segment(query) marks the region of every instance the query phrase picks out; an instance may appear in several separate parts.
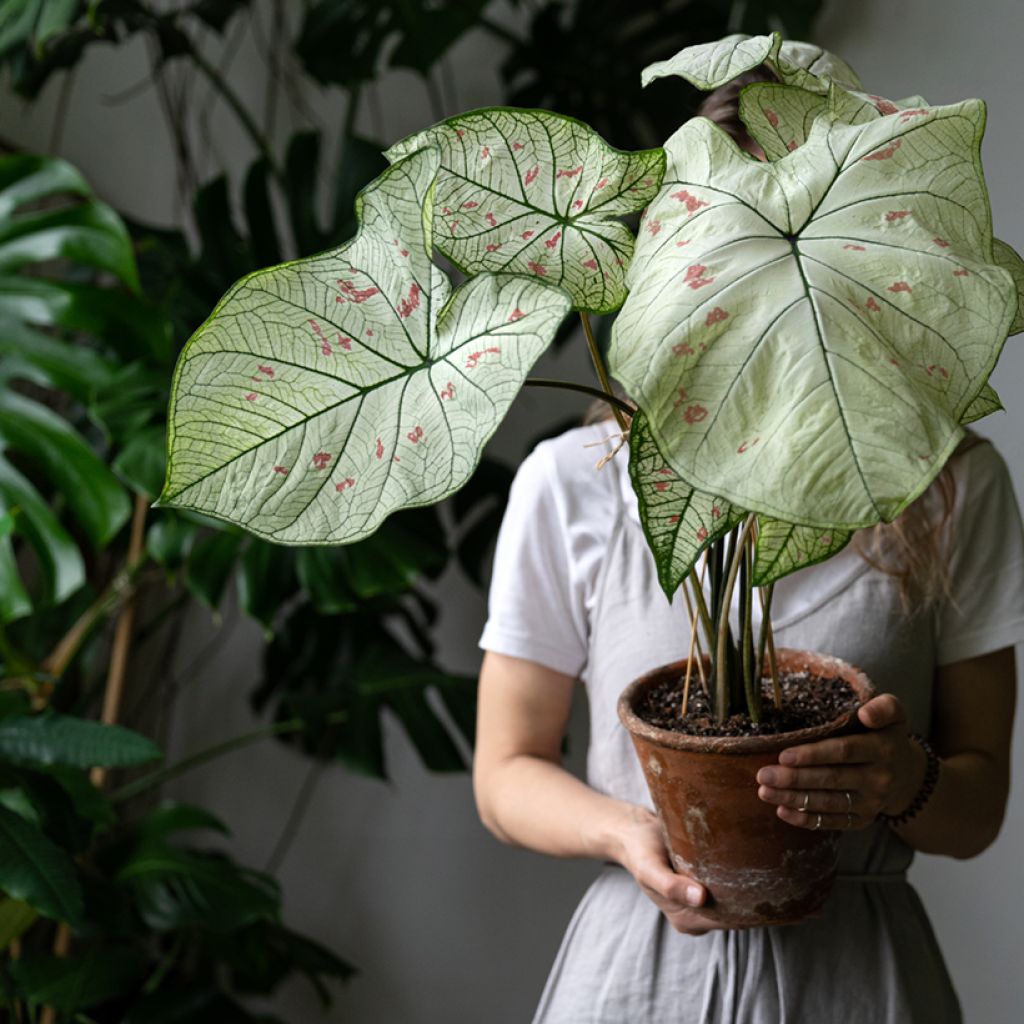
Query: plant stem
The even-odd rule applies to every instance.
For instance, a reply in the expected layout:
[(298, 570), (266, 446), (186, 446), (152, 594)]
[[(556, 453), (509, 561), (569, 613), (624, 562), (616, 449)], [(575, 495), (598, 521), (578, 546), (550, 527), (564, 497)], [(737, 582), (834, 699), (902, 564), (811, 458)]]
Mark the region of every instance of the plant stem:
[(578, 384), (574, 382), (562, 381), (544, 378), (525, 378), (524, 386), (555, 388), (579, 392), (605, 401), (617, 412), (622, 412), (631, 416), (635, 410), (629, 403), (615, 395), (587, 385)]
[[(688, 587), (688, 583), (693, 586), (695, 590), (697, 585), (694, 581), (694, 574), (692, 573), (682, 581), (680, 588), (683, 595), (686, 607), (692, 625), (689, 657), (692, 661), (694, 650), (696, 651), (699, 674), (704, 691), (707, 692), (707, 688), (703, 665), (703, 650), (696, 629), (699, 614), (695, 609), (695, 604), (691, 599)], [(685, 697), (684, 699), (684, 717), (685, 715)]]
[[(589, 316), (586, 311), (580, 311), (580, 316), (592, 361), (605, 396), (613, 396), (614, 392), (590, 323)], [(613, 410), (620, 429), (624, 433), (628, 432), (629, 426), (619, 406), (613, 404)]]
[(761, 719), (761, 705), (760, 670), (754, 663), (752, 616), (754, 596), (751, 579), (752, 571), (751, 543), (749, 543), (743, 548), (741, 569), (742, 585), (742, 667), (745, 696), (751, 720), (755, 723), (759, 723)]
[(729, 616), (733, 594), (743, 559), (743, 552), (757, 516), (751, 514), (745, 522), (738, 540), (730, 553), (732, 555), (725, 584), (721, 596), (721, 604), (717, 635), (716, 668), (716, 717), (719, 722), (724, 722), (729, 716), (729, 667), (728, 656), (729, 634)]
[[(264, 726), (199, 751), (172, 764), (149, 773), (124, 785), (110, 794), (110, 800), (117, 802), (133, 797), (201, 765), (233, 751), (267, 738), (303, 731), (307, 724), (303, 719), (294, 718)], [(330, 724), (338, 724), (347, 720), (348, 712), (338, 711), (325, 716), (325, 721)]]
[(770, 613), (774, 587), (774, 582), (766, 587), (759, 588), (762, 611), (762, 624), (760, 634), (757, 663), (759, 667), (759, 671), (763, 673), (765, 650), (767, 648), (773, 692), (773, 702), (776, 709), (780, 709), (782, 703)]

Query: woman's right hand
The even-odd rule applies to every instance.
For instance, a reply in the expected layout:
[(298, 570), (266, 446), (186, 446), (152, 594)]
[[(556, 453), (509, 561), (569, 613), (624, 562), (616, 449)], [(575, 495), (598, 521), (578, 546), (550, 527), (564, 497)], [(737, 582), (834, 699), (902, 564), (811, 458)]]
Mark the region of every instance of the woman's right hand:
[(647, 897), (652, 900), (675, 930), (681, 933), (698, 936), (723, 927), (698, 910), (707, 902), (708, 894), (706, 888), (695, 880), (674, 870), (669, 860), (656, 816), (651, 812), (637, 807), (636, 820), (628, 825), (621, 836), (622, 850), (620, 861), (635, 879)]

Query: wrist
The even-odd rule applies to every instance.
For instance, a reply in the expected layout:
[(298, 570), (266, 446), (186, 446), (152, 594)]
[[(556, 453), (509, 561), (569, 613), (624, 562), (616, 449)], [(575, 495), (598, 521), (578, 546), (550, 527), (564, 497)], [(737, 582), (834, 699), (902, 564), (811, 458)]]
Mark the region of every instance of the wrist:
[(657, 818), (653, 812), (638, 805), (621, 802), (600, 826), (595, 838), (595, 845), (600, 859), (617, 863), (629, 870), (630, 863), (638, 847), (649, 846), (651, 831), (658, 831)]
[(939, 760), (929, 742), (922, 737), (915, 734), (906, 737), (914, 758), (912, 771), (908, 773), (908, 782), (892, 800), (881, 808), (878, 818), (891, 826), (900, 826), (908, 822), (920, 811), (931, 796), (938, 779), (939, 767)]

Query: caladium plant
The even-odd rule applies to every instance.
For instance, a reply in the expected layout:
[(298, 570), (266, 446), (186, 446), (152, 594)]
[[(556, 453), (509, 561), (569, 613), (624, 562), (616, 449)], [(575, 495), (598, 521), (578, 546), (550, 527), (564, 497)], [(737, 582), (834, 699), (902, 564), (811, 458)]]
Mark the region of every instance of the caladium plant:
[[(615, 150), (579, 121), (548, 111), (494, 108), (456, 116), (397, 143), (386, 154), (392, 164), (357, 200), (358, 234), (346, 246), (251, 275), (234, 286), (181, 354), (172, 397), (168, 478), (160, 501), (231, 520), (269, 539), (292, 544), (346, 543), (368, 535), (392, 510), (441, 500), (462, 486), (533, 364), (570, 310), (579, 311), (604, 392), (630, 438), (630, 473), (663, 589), (691, 596), (718, 674), (717, 712), (724, 717), (742, 689), (752, 717), (761, 712), (754, 670), (770, 645), (770, 585), (778, 578), (837, 553), (858, 528), (893, 519), (930, 484), (962, 437), (964, 425), (1001, 407), (987, 380), (1008, 334), (1023, 329), (1024, 264), (1011, 248), (995, 239), (979, 154), (985, 109), (978, 100), (934, 108), (918, 97), (896, 102), (866, 93), (849, 65), (814, 46), (782, 41), (777, 32), (690, 48), (644, 71), (644, 82), (676, 74), (707, 90), (761, 66), (776, 78), (741, 91), (740, 114), (764, 161), (741, 148), (718, 126), (700, 117), (683, 125), (661, 149), (630, 153)], [(617, 311), (609, 362), (632, 402), (612, 397), (587, 314)], [(728, 657), (730, 590), (741, 579), (741, 634)], [(754, 586), (765, 587), (764, 629), (756, 646), (750, 628)], [(469, 278), (456, 291), (432, 258), (436, 249)], [(711, 598), (698, 585), (694, 566), (706, 550)], [(622, 218), (644, 210), (636, 239)]]

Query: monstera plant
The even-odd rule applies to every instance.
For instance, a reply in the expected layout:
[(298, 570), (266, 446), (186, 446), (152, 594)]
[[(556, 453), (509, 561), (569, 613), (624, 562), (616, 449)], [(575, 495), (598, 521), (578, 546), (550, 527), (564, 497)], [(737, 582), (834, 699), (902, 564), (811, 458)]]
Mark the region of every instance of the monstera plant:
[[(978, 100), (934, 108), (918, 97), (896, 103), (864, 93), (854, 71), (831, 54), (774, 36), (730, 36), (647, 68), (644, 81), (675, 74), (707, 90), (763, 64), (776, 78), (741, 92), (741, 116), (766, 160), (747, 154), (717, 125), (699, 117), (683, 125), (661, 149), (627, 153), (612, 149), (584, 124), (548, 111), (490, 108), (451, 118), (390, 148), (391, 167), (359, 196), (357, 237), (339, 249), (249, 275), (230, 290), (182, 354), (173, 385), (168, 475), (161, 501), (229, 520), (285, 545), (347, 543), (366, 536), (396, 509), (436, 502), (462, 486), (536, 360), (569, 310), (580, 313), (604, 394), (630, 443), (630, 473), (661, 582), (670, 596), (681, 587), (694, 608), (691, 647), (708, 644), (720, 720), (743, 702), (755, 722), (761, 715), (760, 665), (772, 648), (768, 613), (756, 644), (750, 627), (756, 586), (768, 607), (774, 580), (838, 552), (857, 528), (892, 520), (932, 482), (972, 421), (1000, 407), (986, 380), (1009, 332), (1021, 330), (1021, 259), (994, 236), (979, 155), (985, 108)], [(609, 364), (631, 401), (614, 397), (587, 315), (616, 312)], [(729, 630), (730, 595), (742, 580), (740, 635)], [(438, 252), (469, 278), (456, 289), (432, 257)], [(704, 551), (712, 589), (707, 597), (694, 569)], [(622, 218), (644, 210), (636, 239)]]

